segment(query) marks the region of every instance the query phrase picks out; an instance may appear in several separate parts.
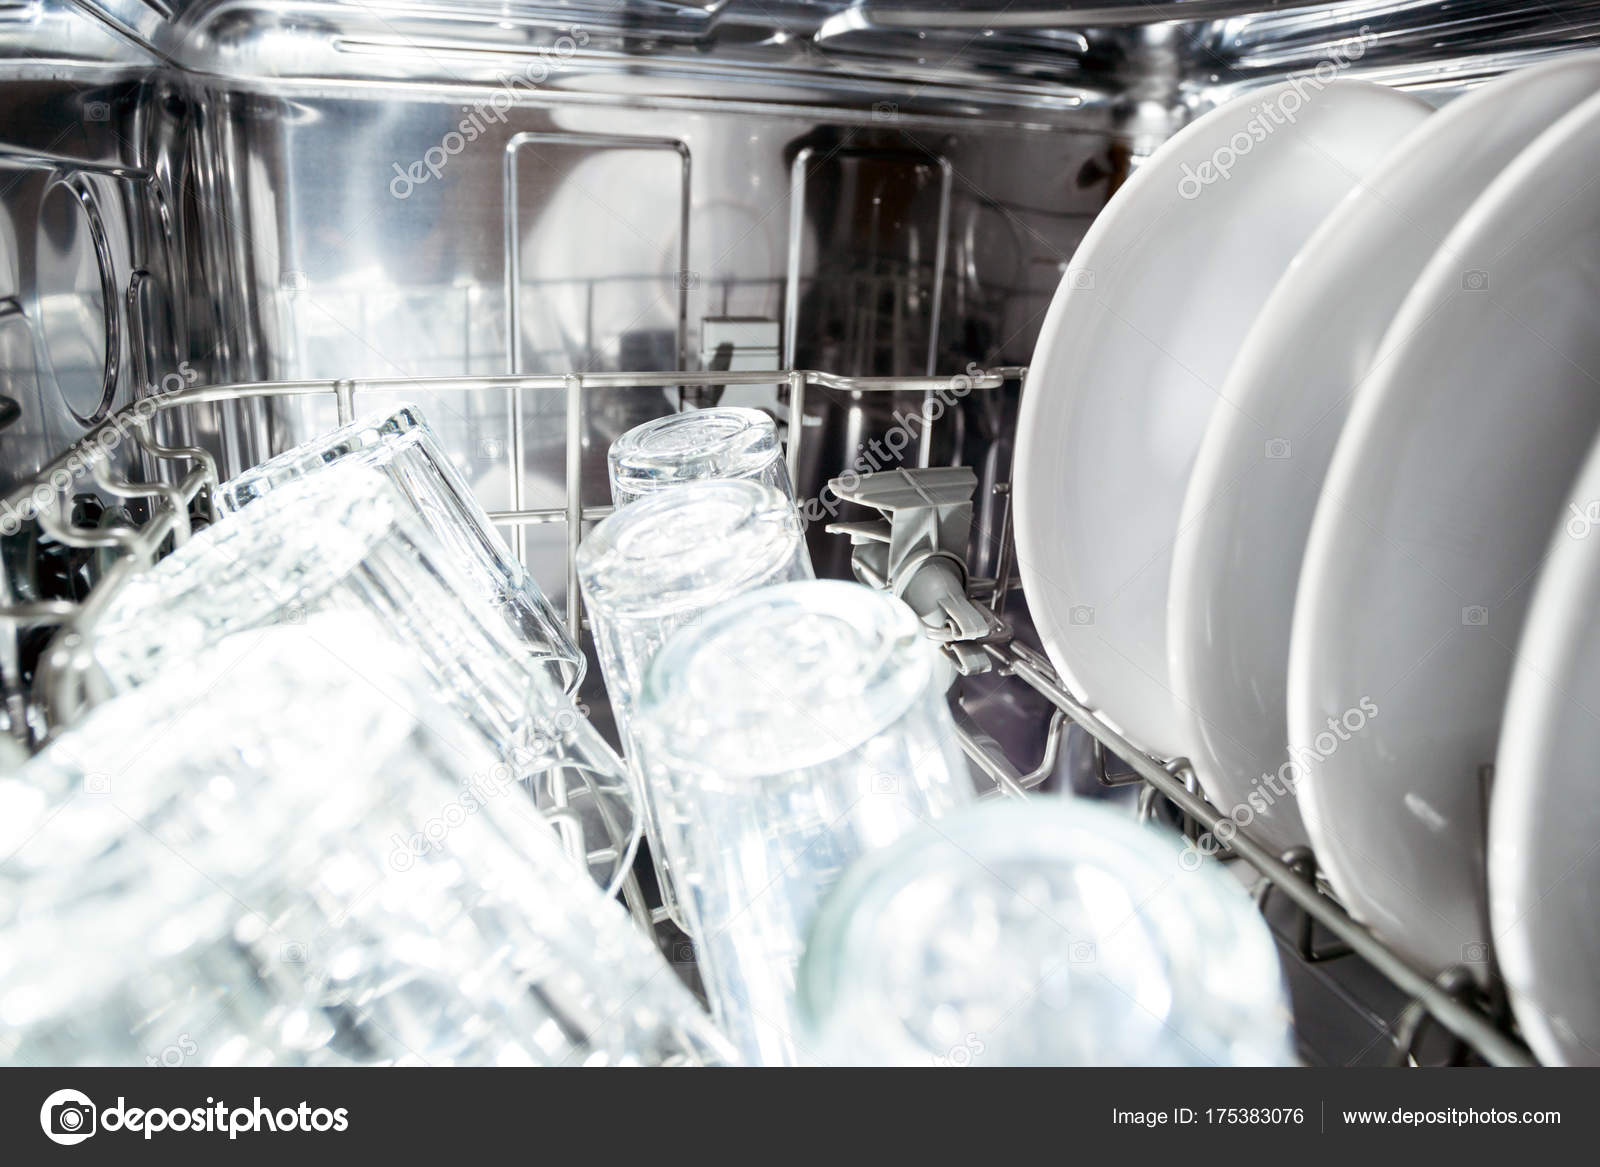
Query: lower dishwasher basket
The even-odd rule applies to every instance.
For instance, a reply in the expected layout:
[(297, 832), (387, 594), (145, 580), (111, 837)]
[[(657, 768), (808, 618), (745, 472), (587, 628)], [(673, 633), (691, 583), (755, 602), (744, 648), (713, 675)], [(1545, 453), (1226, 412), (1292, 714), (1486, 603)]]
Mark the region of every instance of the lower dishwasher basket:
[[(207, 449), (162, 442), (160, 419), (188, 407), (263, 398), (332, 396), (340, 424), (354, 420), (363, 393), (504, 391), (514, 399), (529, 391), (562, 389), (566, 400), (565, 506), (490, 512), (492, 520), (517, 532), (534, 524), (565, 523), (567, 535), (567, 624), (576, 641), (584, 629), (574, 560), (585, 520), (603, 518), (612, 508), (582, 506), (579, 471), (583, 433), (581, 399), (586, 390), (730, 385), (787, 387), (790, 418), (803, 417), (804, 394), (812, 386), (848, 393), (921, 393), (928, 402), (941, 390), (994, 390), (1026, 379), (1026, 368), (1002, 367), (945, 377), (847, 377), (816, 371), (615, 372), (493, 377), (270, 382), (183, 387), (144, 398), (108, 417), (0, 503), (0, 530), (12, 535), (29, 523), (64, 547), (108, 552), (110, 558), (83, 601), (49, 600), (16, 603), (0, 576), (0, 670), (4, 670), (6, 711), (13, 735), (28, 747), (43, 747), (53, 730), (77, 718), (97, 698), (84, 650), (107, 597), (131, 574), (190, 537), (193, 521), (215, 519), (210, 494), (218, 484), (218, 461)], [(1502, 993), (1482, 994), (1462, 972), (1430, 980), (1345, 912), (1320, 879), (1309, 848), (1278, 855), (1207, 802), (1186, 759), (1153, 757), (1113, 729), (1066, 689), (1044, 655), (1021, 641), (1005, 615), (1006, 596), (1016, 588), (1008, 487), (1003, 483), (1001, 541), (994, 578), (968, 580), (968, 598), (991, 616), (988, 633), (962, 647), (986, 654), (991, 671), (1040, 695), (1053, 707), (1043, 760), (1023, 774), (970, 718), (957, 718), (957, 733), (964, 752), (998, 797), (1026, 798), (1054, 770), (1068, 720), (1093, 740), (1097, 777), (1106, 785), (1139, 784), (1138, 812), (1148, 817), (1161, 799), (1172, 805), (1191, 839), (1215, 838), (1219, 859), (1243, 861), (1255, 874), (1258, 903), (1289, 910), (1288, 924), (1275, 926), (1282, 948), (1308, 967), (1344, 959), (1364, 961), (1409, 1002), (1383, 1031), (1394, 1046), (1393, 1061), (1411, 1061), (1431, 1021), (1452, 1034), (1451, 1061), (1473, 1054), (1494, 1065), (1529, 1065), (1534, 1060), (1513, 1031)], [(71, 497), (79, 488), (145, 504), (143, 525), (133, 530), (82, 526), (71, 521)], [(49, 626), (56, 629), (39, 659), (30, 692), (22, 683), (23, 634)], [(148, 480), (129, 482), (112, 472), (112, 453), (131, 438)], [(664, 923), (664, 911), (649, 905), (632, 876), (622, 892), (636, 920), (645, 927)], [(791, 424), (786, 453), (792, 478), (796, 479), (804, 427)], [(919, 467), (929, 466), (931, 410), (916, 452)], [(1112, 775), (1106, 755), (1120, 759), (1128, 769)], [(1212, 834), (1227, 820), (1225, 836)]]

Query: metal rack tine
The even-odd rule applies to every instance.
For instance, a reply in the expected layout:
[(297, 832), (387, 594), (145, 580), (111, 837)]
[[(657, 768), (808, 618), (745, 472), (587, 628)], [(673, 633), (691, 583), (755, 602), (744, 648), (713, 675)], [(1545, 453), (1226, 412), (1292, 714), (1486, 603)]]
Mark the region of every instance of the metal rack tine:
[[(1351, 955), (1354, 950), (1347, 944), (1335, 941), (1319, 949), (1315, 946), (1316, 920), (1309, 912), (1297, 906), (1296, 925), (1294, 942), (1297, 955), (1309, 965), (1338, 959)], [(1314, 855), (1308, 847), (1297, 847), (1283, 854), (1283, 862), (1309, 885), (1315, 887), (1317, 883), (1317, 869)], [(1265, 913), (1275, 884), (1264, 879), (1256, 895), (1258, 907)]]
[(90, 477), (98, 487), (119, 498), (125, 499), (158, 498), (166, 502), (176, 516), (172, 532), (175, 546), (182, 546), (190, 537), (192, 530), (187, 501), (181, 486), (156, 482), (138, 484), (113, 476), (107, 464), (96, 462), (90, 466)]
[(91, 528), (76, 526), (64, 512), (68, 505), (66, 495), (59, 495), (52, 505), (40, 507), (37, 513), (37, 520), (42, 530), (53, 539), (65, 546), (81, 549), (110, 549), (131, 555), (140, 555), (144, 549), (136, 531), (111, 527), (105, 528)]

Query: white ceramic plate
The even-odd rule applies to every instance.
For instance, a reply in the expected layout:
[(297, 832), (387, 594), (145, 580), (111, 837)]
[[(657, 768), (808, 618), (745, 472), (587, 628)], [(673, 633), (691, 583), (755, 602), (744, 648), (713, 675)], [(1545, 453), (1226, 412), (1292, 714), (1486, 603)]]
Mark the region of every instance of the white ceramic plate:
[[(1381, 345), (1388, 356), (1356, 398), (1334, 455), (1310, 532), (1293, 621), (1288, 694), (1290, 744), (1311, 762), (1299, 788), (1301, 810), (1321, 863), (1349, 909), (1430, 974), (1458, 964), (1485, 975), (1488, 940), (1483, 872), (1485, 768), (1493, 763), (1512, 661), (1530, 592), (1553, 525), (1600, 422), (1600, 98), (1592, 98), (1562, 118), (1511, 164), (1466, 214), (1425, 269)], [(1358, 730), (1338, 740), (1326, 724), (1365, 702), (1374, 707)]]
[(1490, 913), (1500, 965), (1521, 1030), (1540, 1059), (1547, 1064), (1600, 1065), (1600, 995), (1596, 991), (1596, 970), (1600, 965), (1600, 813), (1593, 768), (1600, 753), (1600, 563), (1600, 448), (1597, 444), (1568, 499), (1568, 508), (1559, 520), (1519, 644), (1497, 760), (1490, 820), (1489, 875)]
[(1173, 556), (1167, 629), (1173, 688), (1188, 736), (1183, 747), (1211, 801), (1221, 808), (1249, 807), (1246, 819), (1262, 839), (1282, 851), (1308, 842), (1294, 796), (1295, 769), (1288, 766), (1285, 697), (1295, 589), (1316, 502), (1350, 403), (1376, 359), (1380, 342), (1409, 290), (1450, 229), (1499, 173), (1552, 122), (1600, 89), (1600, 54), (1515, 72), (1452, 103), (1407, 135), (1317, 229), (1274, 290), (1239, 351), (1196, 458)]
[(1067, 268), (1044, 323), (1022, 402), (1014, 477), (1018, 561), (1031, 612), (1052, 661), (1068, 686), (1138, 744), (1156, 753), (1175, 754), (1182, 747), (1166, 663), (1166, 610), (1171, 548), (1194, 454), (1238, 344), (1296, 251), (1338, 201), (1394, 143), (1429, 113), (1426, 104), (1390, 89), (1358, 82), (1314, 83), (1303, 79), (1251, 93), (1196, 120), (1152, 155), (1100, 213)]

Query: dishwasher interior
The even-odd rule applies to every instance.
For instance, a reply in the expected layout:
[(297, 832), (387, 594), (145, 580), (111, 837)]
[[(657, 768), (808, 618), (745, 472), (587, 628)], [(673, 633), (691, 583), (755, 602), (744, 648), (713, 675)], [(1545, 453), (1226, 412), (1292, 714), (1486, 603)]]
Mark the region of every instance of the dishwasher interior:
[[(1441, 105), (1508, 70), (1591, 47), (1600, 37), (1600, 4), (1184, 0), (1018, 8), (980, 2), (863, 4), (834, 0), (528, 0), (353, 3), (342, 0), (0, 0), (4, 127), (0, 135), (0, 532), (5, 559), (0, 666), (11, 752), (22, 757), (93, 701), (71, 672), (75, 623), (124, 556), (157, 554), (178, 522), (200, 528), (212, 486), (353, 418), (412, 402), (425, 411), (457, 468), (575, 635), (585, 636), (574, 552), (611, 507), (605, 453), (623, 432), (670, 412), (718, 405), (760, 408), (777, 419), (817, 576), (851, 578), (852, 532), (880, 517), (857, 484), (876, 472), (965, 468), (951, 501), (970, 491), (970, 528), (954, 527), (976, 630), (952, 639), (952, 711), (976, 779), (1004, 799), (1073, 791), (1198, 834), (1216, 823), (1180, 761), (1147, 757), (1072, 698), (1043, 656), (1016, 576), (1009, 489), (1018, 406), (1043, 318), (1077, 244), (1111, 195), (1174, 132), (1225, 100), (1311, 67), (1353, 35), (1368, 45), (1352, 72)], [(1342, 913), (1303, 856), (1281, 856), (1241, 839), (1227, 865), (1254, 890), (1275, 933), (1291, 986), (1298, 1057), (1319, 1065), (1526, 1061), (1503, 1001), (1460, 980), (1430, 983)], [(666, 919), (648, 860), (638, 860), (635, 898), (685, 982), (696, 984), (692, 947)], [(598, 727), (613, 733), (600, 669), (590, 667), (579, 699)], [(131, 417), (136, 440), (82, 452)], [(52, 481), (70, 507), (29, 506)]]

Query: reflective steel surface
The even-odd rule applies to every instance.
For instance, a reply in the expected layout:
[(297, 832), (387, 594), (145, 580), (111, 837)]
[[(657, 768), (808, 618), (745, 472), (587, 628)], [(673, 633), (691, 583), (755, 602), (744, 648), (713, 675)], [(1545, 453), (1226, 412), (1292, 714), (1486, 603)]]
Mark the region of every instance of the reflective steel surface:
[[(1087, 224), (1130, 170), (1176, 128), (1236, 92), (1315, 65), (1354, 37), (1366, 48), (1352, 72), (1444, 99), (1506, 68), (1596, 43), (1600, 3), (1276, 3), (1189, 0), (1024, 6), (776, 0), (419, 3), (412, 0), (0, 0), (0, 377), (0, 489), (9, 488), (64, 449), (109, 407), (181, 383), (770, 366), (772, 337), (787, 364), (860, 375), (908, 375), (1027, 363), (1049, 297)], [(486, 508), (514, 512), (566, 505), (566, 391), (498, 389), (415, 396)], [(803, 407), (808, 440), (794, 488), (804, 501), (845, 468), (874, 471), (925, 449), (886, 442), (921, 398), (812, 388)], [(319, 398), (233, 401), (169, 414), (167, 441), (202, 443), (230, 475), (335, 424), (334, 402)], [(583, 393), (578, 485), (587, 506), (606, 503), (605, 447), (630, 426), (688, 404), (754, 405), (793, 425), (786, 386), (668, 387)], [(969, 396), (948, 412), (924, 447), (932, 462), (970, 464), (980, 472), (974, 571), (993, 572), (1016, 401), (1013, 391)], [(516, 546), (557, 607), (566, 603), (567, 533), (548, 522), (511, 528)], [(8, 590), (44, 599), (37, 554), (8, 548)], [(818, 572), (843, 576), (848, 547), (812, 525)], [(715, 340), (732, 334), (767, 338), (759, 361)], [(0, 671), (17, 669), (9, 635)], [(852, 517), (824, 495), (827, 517)]]

